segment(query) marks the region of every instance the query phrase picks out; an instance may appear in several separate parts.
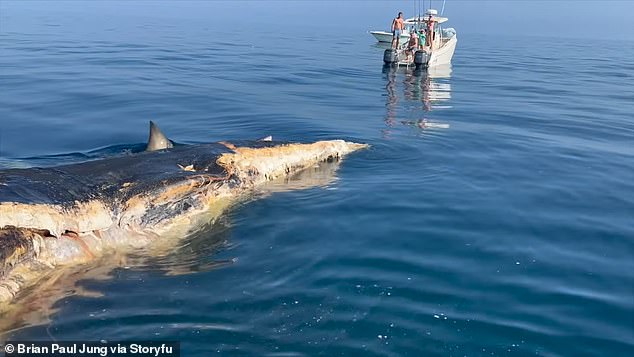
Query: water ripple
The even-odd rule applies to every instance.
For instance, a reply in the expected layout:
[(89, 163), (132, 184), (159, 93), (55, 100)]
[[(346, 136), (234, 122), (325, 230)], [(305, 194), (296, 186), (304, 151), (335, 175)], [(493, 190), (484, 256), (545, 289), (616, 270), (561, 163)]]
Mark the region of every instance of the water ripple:
[[(0, 168), (52, 166), (143, 151), (148, 119), (156, 120), (178, 144), (272, 136), (278, 140), (305, 141), (340, 138), (371, 143), (371, 148), (343, 160), (333, 179), (304, 190), (259, 192), (167, 253), (150, 255), (141, 251), (117, 264), (87, 267), (55, 277), (57, 283), (25, 303), (8, 334), (13, 339), (140, 339), (180, 340), (187, 354), (300, 356), (317, 355), (630, 355), (634, 348), (632, 333), (634, 250), (632, 159), (634, 92), (629, 79), (634, 77), (633, 47), (606, 41), (599, 51), (588, 41), (549, 38), (535, 51), (534, 38), (501, 37), (492, 43), (476, 36), (462, 35), (452, 67), (429, 73), (381, 67), (382, 51), (364, 31), (286, 32), (259, 23), (239, 25), (253, 30), (245, 37), (200, 3), (205, 20), (115, 16), (103, 23), (94, 17), (48, 15), (35, 25), (23, 25), (18, 15), (3, 22), (0, 85)], [(169, 11), (159, 5), (151, 11)]]

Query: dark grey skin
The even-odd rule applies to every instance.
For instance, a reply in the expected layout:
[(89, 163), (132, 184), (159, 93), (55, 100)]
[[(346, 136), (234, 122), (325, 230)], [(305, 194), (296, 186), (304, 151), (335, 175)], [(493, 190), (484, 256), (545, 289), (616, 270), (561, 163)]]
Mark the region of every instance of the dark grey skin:
[(153, 151), (171, 148), (173, 147), (173, 143), (165, 136), (156, 124), (152, 121), (150, 121), (150, 131), (149, 136), (148, 143), (146, 147), (146, 151)]
[[(215, 162), (221, 154), (232, 152), (225, 144), (215, 143), (192, 145), (182, 145), (175, 147), (154, 122), (150, 121), (150, 134), (145, 152), (76, 164), (72, 164), (49, 168), (36, 168), (0, 170), (0, 202), (40, 203), (65, 205), (97, 198), (113, 203), (139, 193), (159, 188), (195, 175), (200, 176), (201, 171), (212, 180), (227, 176), (226, 170)], [(233, 142), (234, 145), (256, 148), (271, 147), (286, 144), (285, 142), (273, 142), (270, 136), (260, 140)], [(192, 164), (195, 171), (188, 171), (181, 169)], [(121, 187), (125, 184), (130, 185), (130, 189), (122, 191)]]
[[(215, 162), (221, 154), (231, 152), (226, 146), (216, 143), (191, 146), (179, 146), (166, 151), (147, 151), (120, 157), (108, 158), (100, 160), (48, 168), (10, 169), (0, 171), (0, 202), (40, 203), (57, 204), (73, 204), (77, 201), (85, 201), (98, 198), (112, 203), (143, 191), (149, 191), (192, 176), (200, 175), (195, 172), (184, 171), (179, 166), (194, 165), (197, 172), (203, 171), (211, 177), (223, 177), (227, 173)], [(132, 184), (129, 190), (121, 191), (123, 184)], [(264, 146), (268, 143), (253, 141), (252, 145)]]

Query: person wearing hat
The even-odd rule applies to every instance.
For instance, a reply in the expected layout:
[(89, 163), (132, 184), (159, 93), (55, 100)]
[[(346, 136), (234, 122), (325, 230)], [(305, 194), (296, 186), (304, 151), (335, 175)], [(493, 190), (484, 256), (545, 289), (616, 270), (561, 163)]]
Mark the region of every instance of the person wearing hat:
[(425, 29), (421, 28), (419, 30), (418, 28), (419, 43), (419, 47), (422, 49), (424, 49), (426, 42), (426, 34)]

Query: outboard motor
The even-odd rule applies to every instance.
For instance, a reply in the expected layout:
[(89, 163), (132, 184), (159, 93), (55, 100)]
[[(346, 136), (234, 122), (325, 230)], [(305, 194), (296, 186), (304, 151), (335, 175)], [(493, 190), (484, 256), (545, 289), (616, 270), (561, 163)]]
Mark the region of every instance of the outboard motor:
[(397, 51), (393, 49), (386, 49), (384, 52), (384, 57), (383, 59), (385, 64), (392, 64), (398, 62), (398, 58)]
[(427, 66), (428, 62), (429, 62), (430, 56), (427, 52), (422, 50), (418, 50), (415, 54), (414, 61), (416, 67)]

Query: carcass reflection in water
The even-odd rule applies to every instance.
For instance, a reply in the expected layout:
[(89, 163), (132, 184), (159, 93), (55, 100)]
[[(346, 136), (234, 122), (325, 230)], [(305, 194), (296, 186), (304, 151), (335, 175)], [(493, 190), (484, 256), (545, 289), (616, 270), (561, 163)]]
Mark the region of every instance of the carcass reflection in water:
[(65, 305), (61, 301), (72, 296), (93, 297), (97, 298), (108, 292), (101, 289), (95, 282), (109, 280), (117, 277), (122, 269), (151, 272), (168, 275), (192, 274), (222, 267), (234, 263), (232, 257), (220, 259), (217, 254), (230, 248), (231, 224), (227, 215), (223, 215), (200, 230), (187, 237), (177, 245), (161, 253), (148, 254), (144, 249), (134, 254), (119, 254), (115, 252), (89, 264), (69, 267), (52, 271), (48, 276), (36, 285), (25, 289), (13, 303), (0, 312), (0, 344), (9, 339), (14, 332), (26, 327), (50, 323), (50, 317)]

